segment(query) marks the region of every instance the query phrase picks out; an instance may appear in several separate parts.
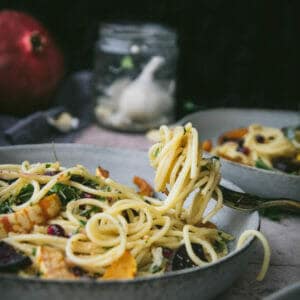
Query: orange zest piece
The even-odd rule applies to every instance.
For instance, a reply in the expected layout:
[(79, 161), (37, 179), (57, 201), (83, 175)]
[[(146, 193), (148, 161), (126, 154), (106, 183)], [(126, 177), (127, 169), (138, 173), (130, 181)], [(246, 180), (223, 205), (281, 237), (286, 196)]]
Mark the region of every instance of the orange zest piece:
[(137, 266), (135, 258), (131, 254), (128, 250), (124, 252), (124, 253), (120, 258), (112, 263), (106, 270), (102, 278), (107, 280), (110, 279), (131, 279), (135, 277), (137, 270)]
[(42, 211), (44, 218), (45, 221), (54, 217), (56, 217), (59, 212), (61, 208), (61, 202), (59, 196), (56, 194), (52, 194), (48, 196), (47, 196), (40, 200), (40, 201), (38, 204), (42, 210)]
[(221, 135), (218, 140), (218, 144), (223, 144), (226, 140), (230, 140), (232, 141), (240, 139), (249, 132), (247, 128), (237, 128), (239, 129), (234, 129), (230, 131), (228, 131)]
[(204, 151), (209, 152), (212, 150), (213, 145), (211, 140), (204, 140), (202, 144), (202, 147)]
[(69, 271), (65, 258), (63, 254), (60, 250), (51, 247), (45, 246), (41, 246), (37, 253), (36, 261), (43, 278), (54, 279), (72, 279), (76, 277)]
[(150, 184), (147, 183), (143, 178), (136, 176), (134, 176), (133, 181), (134, 184), (138, 186), (139, 190), (139, 194), (143, 195), (144, 196), (149, 196), (149, 197), (153, 196), (153, 189)]
[(104, 178), (108, 178), (109, 176), (109, 171), (105, 169), (100, 166), (99, 165), (96, 169), (96, 176), (98, 176)]

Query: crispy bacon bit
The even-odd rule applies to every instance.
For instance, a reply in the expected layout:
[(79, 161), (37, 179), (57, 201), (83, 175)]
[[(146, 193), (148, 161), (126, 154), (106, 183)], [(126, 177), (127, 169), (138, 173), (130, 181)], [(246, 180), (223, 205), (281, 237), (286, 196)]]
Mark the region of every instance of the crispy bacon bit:
[(137, 270), (137, 264), (135, 259), (129, 251), (125, 251), (123, 255), (117, 260), (110, 265), (106, 270), (102, 278), (107, 280), (110, 279), (131, 279), (135, 277)]
[(105, 169), (100, 166), (99, 165), (96, 169), (96, 176), (98, 176), (104, 178), (108, 178), (109, 176), (109, 171)]
[(59, 198), (57, 194), (52, 194), (41, 199), (38, 203), (28, 207), (22, 209), (14, 213), (7, 214), (0, 217), (0, 238), (3, 238), (7, 236), (9, 232), (20, 233), (27, 233), (31, 231), (35, 225), (43, 224), (48, 220), (57, 216), (60, 211), (61, 207), (61, 203)]
[(218, 156), (220, 156), (226, 159), (231, 161), (240, 163), (242, 162), (242, 158), (240, 156), (232, 157), (231, 157), (227, 155), (222, 153), (218, 153)]
[(202, 144), (202, 147), (204, 151), (209, 152), (212, 150), (213, 145), (211, 140), (204, 140)]
[[(1, 222), (3, 226), (3, 228), (5, 231), (6, 232), (10, 232), (12, 231), (12, 227), (9, 221), (7, 216), (3, 216), (0, 220), (0, 224)], [(2, 236), (1, 232), (0, 231), (0, 236)], [(0, 226), (1, 228), (1, 224)]]
[(169, 191), (167, 187), (166, 186), (162, 192), (163, 193), (167, 196), (169, 195)]
[(248, 133), (248, 129), (246, 128), (237, 128), (239, 129), (234, 129), (230, 131), (228, 131), (221, 135), (218, 140), (218, 144), (220, 145), (228, 141), (236, 141), (242, 138)]
[(217, 226), (213, 223), (209, 221), (205, 222), (207, 223), (201, 223), (201, 222), (197, 224), (197, 227), (208, 228), (213, 229), (217, 229)]
[(136, 176), (134, 176), (133, 181), (134, 184), (138, 186), (139, 190), (139, 194), (143, 195), (144, 196), (149, 196), (149, 197), (153, 196), (153, 189), (143, 178)]

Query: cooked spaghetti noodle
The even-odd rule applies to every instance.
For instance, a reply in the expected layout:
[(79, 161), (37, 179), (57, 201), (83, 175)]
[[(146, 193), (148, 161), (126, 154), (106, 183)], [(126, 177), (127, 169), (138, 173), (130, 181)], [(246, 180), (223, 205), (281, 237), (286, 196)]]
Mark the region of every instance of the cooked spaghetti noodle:
[[(168, 262), (163, 253), (164, 248), (173, 251), (184, 245), (188, 256), (194, 265), (202, 266), (216, 261), (228, 253), (226, 242), (234, 238), (230, 235), (219, 230), (208, 221), (222, 208), (222, 194), (218, 186), (220, 179), (220, 164), (218, 160), (203, 158), (201, 148), (198, 142), (198, 132), (188, 123), (185, 127), (177, 127), (172, 130), (163, 125), (160, 130), (161, 141), (150, 148), (149, 155), (151, 165), (156, 169), (155, 190), (167, 194), (164, 202), (149, 195), (144, 195), (105, 176), (101, 171), (92, 176), (81, 164), (71, 168), (62, 168), (58, 162), (30, 164), (27, 160), (20, 165), (0, 165), (0, 206), (4, 214), (0, 214), (0, 239), (31, 258), (33, 265), (22, 271), (23, 275), (38, 274), (43, 278), (73, 278), (70, 268), (76, 266), (97, 278), (130, 278), (168, 271)], [(262, 241), (265, 251), (264, 265), (257, 279), (262, 279), (266, 273), (270, 257), (269, 246), (264, 237), (256, 231), (249, 231), (242, 235), (238, 243), (239, 248), (249, 236), (255, 235)], [(124, 276), (113, 272), (126, 258), (132, 268)], [(207, 205), (213, 195), (217, 202), (213, 209), (207, 212)], [(195, 244), (201, 247), (204, 255), (200, 258), (194, 251)], [(189, 208), (184, 205), (190, 194), (193, 198)]]
[[(287, 138), (282, 130), (277, 128), (267, 127), (257, 124), (253, 124), (246, 128), (235, 129), (225, 133), (219, 138), (219, 144), (215, 147), (209, 150), (212, 154), (223, 157), (230, 160), (244, 164), (268, 169), (269, 168), (276, 168), (276, 161), (277, 159), (280, 165), (286, 164), (293, 165), (293, 167), (285, 167), (287, 173), (297, 173), (297, 169), (300, 173), (300, 147), (296, 140)], [(287, 170), (291, 169), (290, 172)]]

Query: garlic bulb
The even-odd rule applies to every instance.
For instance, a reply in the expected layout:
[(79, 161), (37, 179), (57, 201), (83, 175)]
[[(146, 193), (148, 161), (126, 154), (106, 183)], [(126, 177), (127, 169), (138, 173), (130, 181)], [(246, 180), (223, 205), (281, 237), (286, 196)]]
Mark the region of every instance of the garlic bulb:
[(119, 119), (129, 120), (140, 122), (149, 122), (158, 118), (171, 109), (172, 105), (172, 91), (166, 89), (154, 81), (153, 76), (155, 72), (165, 61), (163, 57), (158, 56), (154, 56), (147, 64), (140, 75), (126, 87), (120, 95), (118, 111), (119, 115)]

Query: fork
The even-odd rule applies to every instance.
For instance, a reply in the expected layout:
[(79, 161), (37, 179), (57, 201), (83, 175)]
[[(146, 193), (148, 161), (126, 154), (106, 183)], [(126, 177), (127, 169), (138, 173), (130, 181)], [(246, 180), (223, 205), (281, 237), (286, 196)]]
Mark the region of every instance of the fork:
[(247, 193), (243, 193), (231, 190), (221, 185), (219, 186), (222, 191), (223, 195), (223, 199), (224, 205), (237, 210), (242, 211), (246, 211), (250, 212), (266, 208), (275, 207), (281, 208), (281, 209), (300, 214), (300, 201), (288, 199), (283, 199), (281, 198), (277, 199), (271, 198), (273, 199), (268, 199), (264, 198), (251, 194)]

